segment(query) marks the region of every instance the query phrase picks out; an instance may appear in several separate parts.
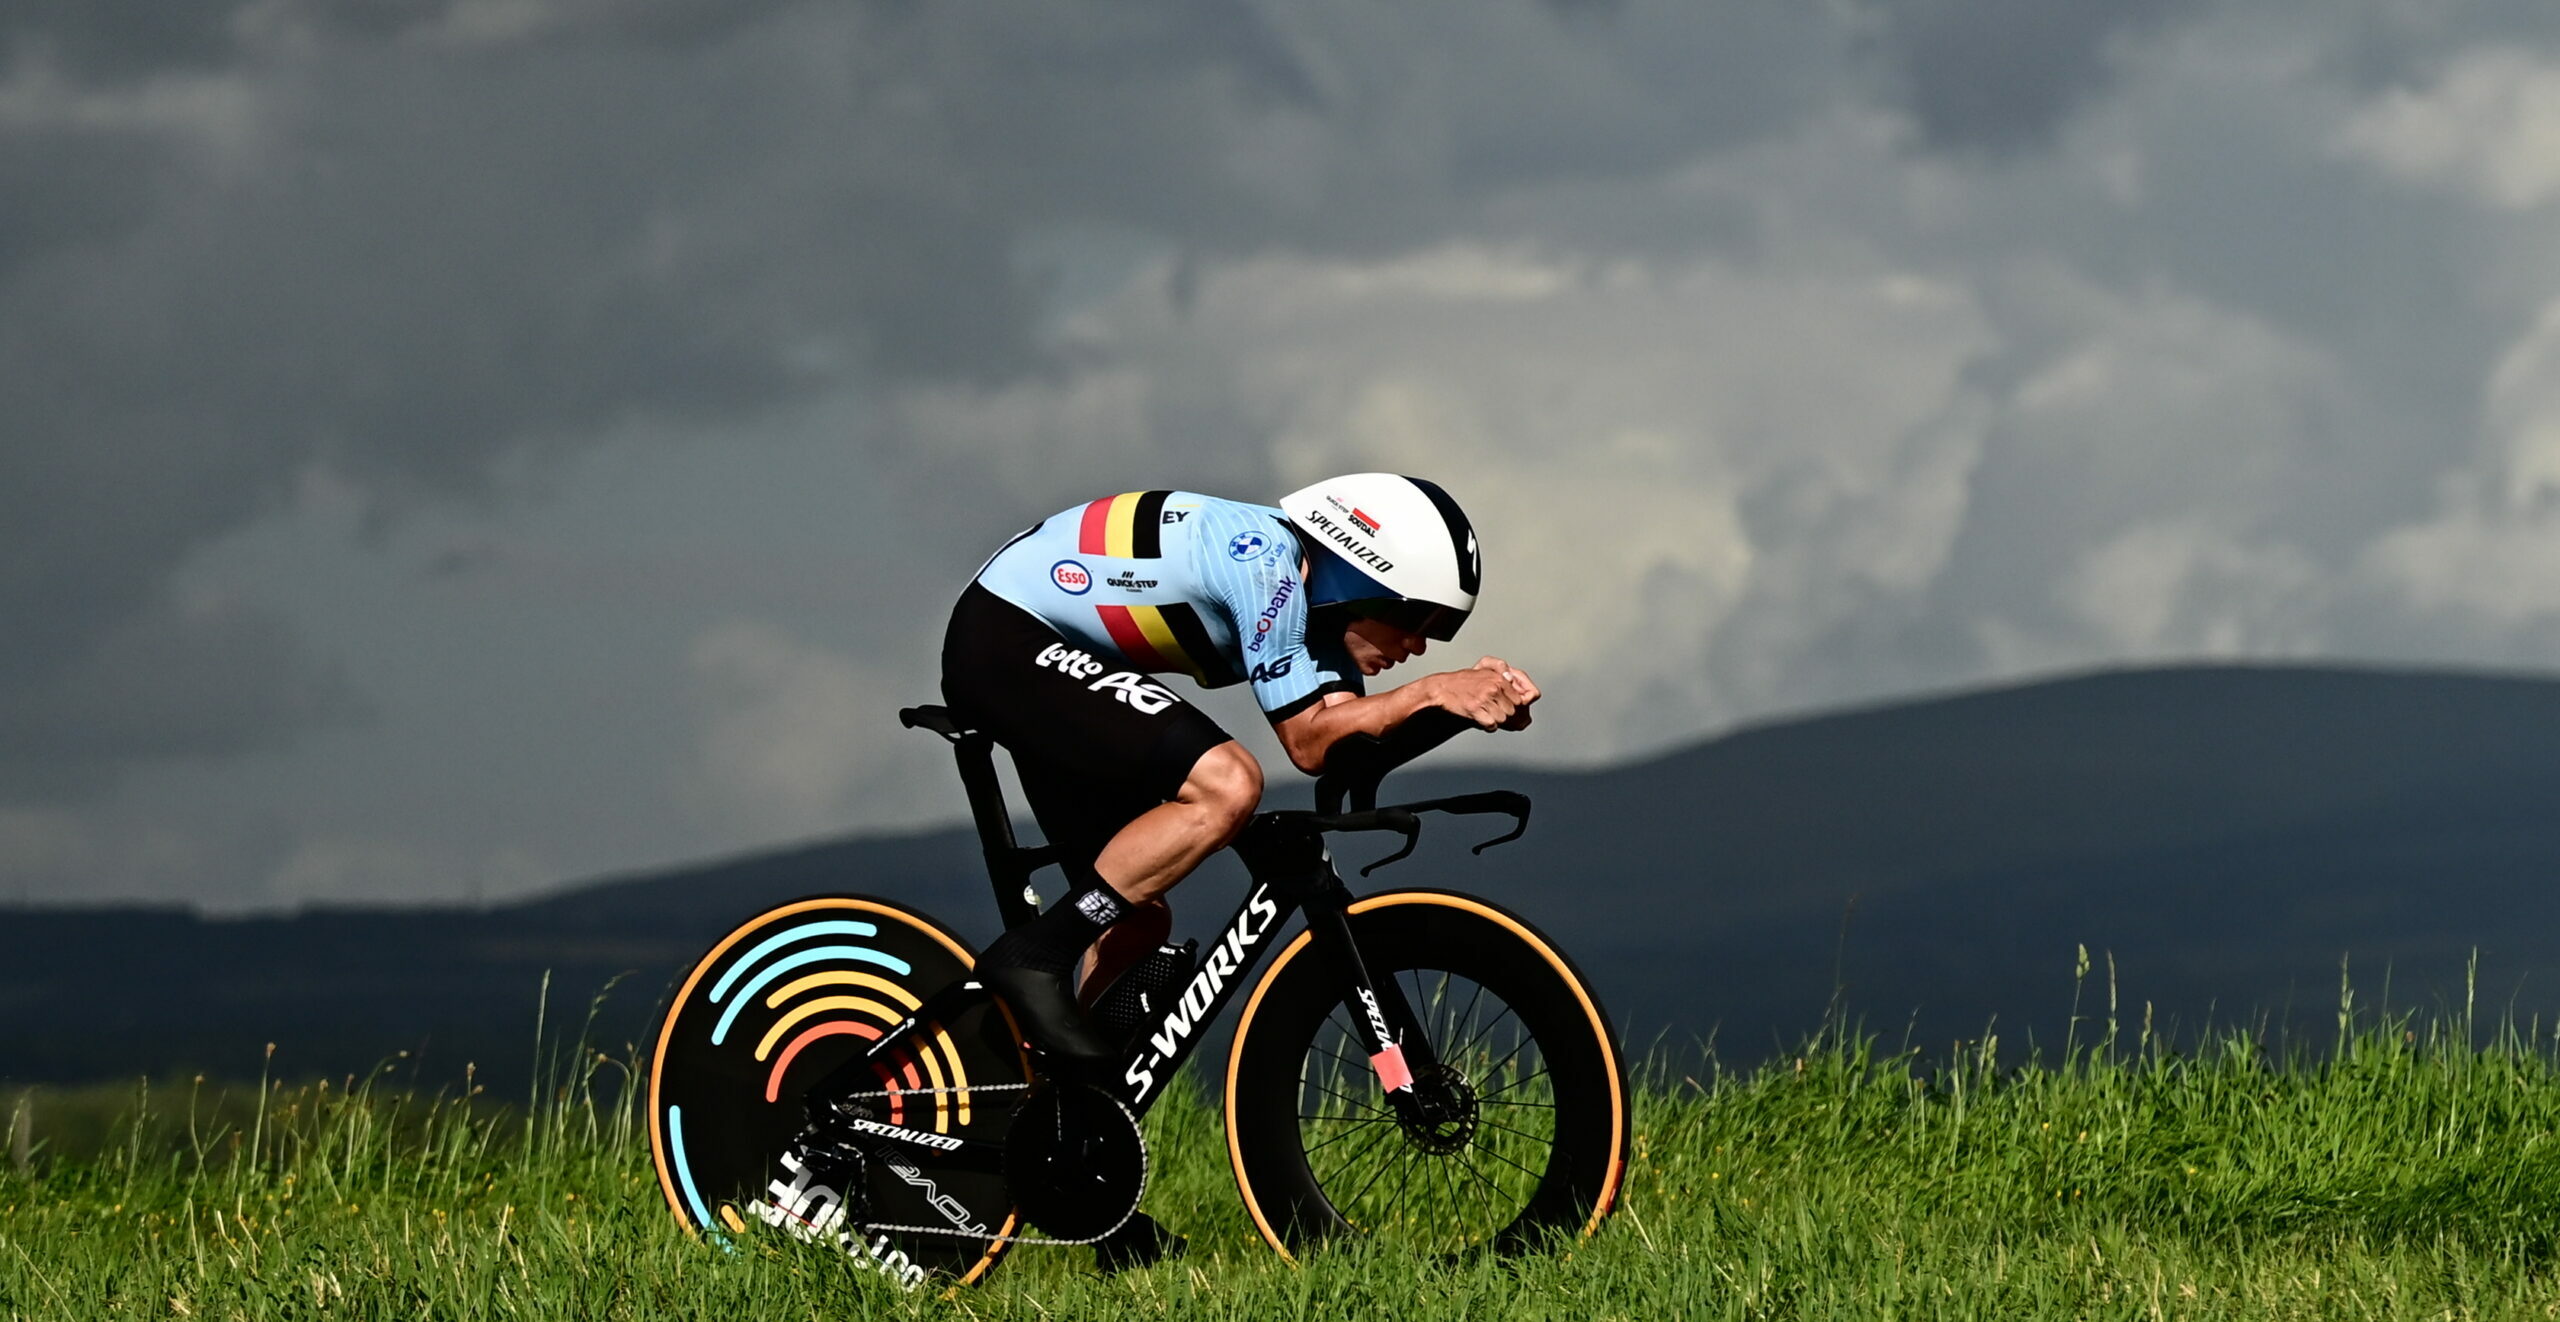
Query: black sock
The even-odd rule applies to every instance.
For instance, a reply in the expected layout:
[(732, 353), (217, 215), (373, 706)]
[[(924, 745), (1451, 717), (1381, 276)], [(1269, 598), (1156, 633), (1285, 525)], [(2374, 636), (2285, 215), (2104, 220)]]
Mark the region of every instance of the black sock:
[(1062, 975), (1069, 972), (1087, 949), (1128, 912), (1126, 902), (1107, 886), (1095, 886), (1079, 892), (1045, 912), (1030, 923), (1002, 934), (985, 952), (983, 962)]

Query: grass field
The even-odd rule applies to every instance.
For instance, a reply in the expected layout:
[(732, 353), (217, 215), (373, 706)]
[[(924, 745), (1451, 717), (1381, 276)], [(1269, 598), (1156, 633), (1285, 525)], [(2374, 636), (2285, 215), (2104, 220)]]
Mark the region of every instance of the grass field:
[(1149, 1119), (1160, 1158), (1148, 1208), (1192, 1239), (1184, 1260), (1106, 1280), (1083, 1250), (1019, 1250), (980, 1288), (907, 1293), (823, 1250), (783, 1242), (725, 1255), (686, 1238), (661, 1202), (631, 1117), (586, 1088), (614, 1065), (513, 1108), (358, 1086), (128, 1090), (112, 1100), (122, 1118), (81, 1142), (43, 1117), (81, 1113), (80, 1098), (38, 1096), (38, 1142), (24, 1171), (0, 1166), (0, 1316), (12, 1318), (625, 1318), (1086, 1317), (2025, 1318), (2560, 1318), (2560, 1040), (2533, 1027), (2474, 1032), (2466, 1018), (2352, 1023), (2342, 1012), (2338, 1041), (2281, 1061), (2241, 1034), (2177, 1053), (2132, 1031), (2007, 1067), (1991, 1042), (1899, 1055), (1852, 1038), (1743, 1071), (1649, 1072), (1640, 1085), (1634, 1163), (1622, 1211), (1596, 1239), (1526, 1259), (1426, 1263), (1348, 1243), (1289, 1267), (1261, 1245), (1238, 1208), (1213, 1104), (1179, 1091)]

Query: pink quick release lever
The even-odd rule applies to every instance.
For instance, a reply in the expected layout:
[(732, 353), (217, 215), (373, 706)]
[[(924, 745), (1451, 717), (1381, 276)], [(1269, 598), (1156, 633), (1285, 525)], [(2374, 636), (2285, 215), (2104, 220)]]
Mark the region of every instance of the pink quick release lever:
[(1369, 1058), (1371, 1065), (1378, 1075), (1385, 1091), (1389, 1093), (1410, 1090), (1413, 1085), (1413, 1077), (1405, 1061), (1400, 1045), (1391, 1044)]

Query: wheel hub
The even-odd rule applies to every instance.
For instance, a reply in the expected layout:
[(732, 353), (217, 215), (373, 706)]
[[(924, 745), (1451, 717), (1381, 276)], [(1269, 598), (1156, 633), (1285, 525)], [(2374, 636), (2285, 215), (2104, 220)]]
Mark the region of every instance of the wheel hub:
[(1402, 1129), (1410, 1145), (1433, 1155), (1447, 1155), (1464, 1149), (1471, 1141), (1477, 1125), (1479, 1111), (1475, 1089), (1462, 1072), (1444, 1063), (1416, 1076), (1411, 1104), (1400, 1115)]

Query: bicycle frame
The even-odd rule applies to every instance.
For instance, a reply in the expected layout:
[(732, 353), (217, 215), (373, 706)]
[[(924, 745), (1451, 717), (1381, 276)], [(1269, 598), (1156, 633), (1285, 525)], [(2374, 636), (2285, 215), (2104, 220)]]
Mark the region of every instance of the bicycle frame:
[[(1406, 848), (1371, 866), (1382, 866), (1411, 852), (1417, 811), (1500, 812), (1518, 816), (1520, 827), (1478, 849), (1516, 837), (1526, 827), (1526, 799), (1500, 791), (1377, 809), (1375, 787), (1386, 771), (1449, 737), (1460, 727), (1422, 727), (1400, 743), (1370, 740), (1352, 747), (1344, 768), (1319, 782), (1317, 797), (1326, 814), (1275, 810), (1256, 815), (1234, 846), (1251, 876), (1247, 893), (1178, 995), (1150, 1029), (1135, 1036), (1109, 1074), (1093, 1082), (1142, 1117), (1262, 961), (1291, 915), (1304, 910), (1312, 939), (1342, 980), (1342, 1004), (1360, 1007), (1354, 1027), (1383, 1090), (1401, 1116), (1416, 1107), (1414, 1077), (1437, 1063), (1413, 1008), (1394, 979), (1372, 979), (1346, 916), (1353, 898), (1321, 840), (1326, 831), (1395, 830), (1406, 836)], [(1059, 861), (1055, 847), (1017, 844), (994, 771), (990, 738), (961, 728), (939, 707), (902, 710), (903, 723), (939, 733), (955, 747), (999, 910), (1010, 928), (1038, 916), (1028, 881), (1034, 870)], [(962, 979), (931, 994), (916, 1011), (819, 1084), (821, 1093), (901, 1050), (921, 1026), (948, 1020), (989, 994), (976, 979)], [(996, 1145), (874, 1123), (863, 1126), (872, 1135), (946, 1153), (992, 1159)], [(1347, 794), (1357, 809), (1348, 815), (1334, 814)]]

